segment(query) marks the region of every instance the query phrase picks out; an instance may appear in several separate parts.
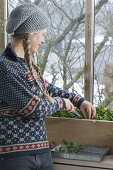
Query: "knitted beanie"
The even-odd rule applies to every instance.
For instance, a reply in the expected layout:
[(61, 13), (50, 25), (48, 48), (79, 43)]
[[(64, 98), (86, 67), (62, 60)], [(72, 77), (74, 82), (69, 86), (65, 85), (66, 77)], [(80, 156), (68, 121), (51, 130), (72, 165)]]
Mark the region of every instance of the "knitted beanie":
[(49, 21), (47, 16), (46, 15), (40, 8), (33, 4), (23, 4), (25, 5), (21, 5), (15, 8), (11, 13), (8, 19), (7, 23), (6, 30), (8, 34), (20, 34), (36, 32), (41, 31), (43, 29), (45, 29), (49, 27)]

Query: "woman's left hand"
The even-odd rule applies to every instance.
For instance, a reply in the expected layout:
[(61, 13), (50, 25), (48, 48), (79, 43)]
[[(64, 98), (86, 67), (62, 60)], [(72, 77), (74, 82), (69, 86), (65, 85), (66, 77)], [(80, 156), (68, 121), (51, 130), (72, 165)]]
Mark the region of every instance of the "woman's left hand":
[(96, 110), (94, 106), (89, 102), (85, 100), (85, 101), (82, 102), (80, 106), (80, 110), (83, 114), (85, 119), (93, 119), (96, 115)]

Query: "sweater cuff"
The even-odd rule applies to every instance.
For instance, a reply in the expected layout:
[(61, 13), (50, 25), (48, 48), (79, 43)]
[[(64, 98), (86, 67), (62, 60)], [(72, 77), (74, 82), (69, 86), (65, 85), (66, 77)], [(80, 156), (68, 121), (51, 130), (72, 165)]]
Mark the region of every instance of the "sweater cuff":
[(55, 100), (57, 100), (59, 108), (59, 109), (63, 109), (66, 108), (66, 104), (64, 99), (59, 97), (54, 97)]
[(78, 102), (76, 106), (77, 106), (77, 107), (79, 110), (82, 103), (85, 99), (83, 98), (81, 98)]
[(80, 95), (76, 95), (73, 100), (72, 102), (76, 108), (77, 107), (79, 110), (80, 108), (80, 106), (85, 99), (81, 96)]

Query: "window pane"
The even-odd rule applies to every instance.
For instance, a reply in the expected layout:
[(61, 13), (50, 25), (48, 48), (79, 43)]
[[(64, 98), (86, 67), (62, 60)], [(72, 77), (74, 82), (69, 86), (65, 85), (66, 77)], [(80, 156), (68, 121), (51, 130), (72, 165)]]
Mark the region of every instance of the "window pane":
[(101, 103), (102, 105), (106, 106), (110, 104), (110, 101), (109, 101), (105, 99), (110, 99), (111, 96), (112, 98), (113, 88), (113, 2), (112, 0), (108, 0), (107, 4), (106, 1), (106, 0), (101, 1), (99, 4), (100, 0), (97, 0), (95, 5), (97, 6), (97, 4), (99, 5), (98, 7), (102, 5), (102, 6), (98, 12), (96, 9), (95, 22), (95, 47), (94, 66), (95, 83), (94, 92), (94, 103), (97, 105)]

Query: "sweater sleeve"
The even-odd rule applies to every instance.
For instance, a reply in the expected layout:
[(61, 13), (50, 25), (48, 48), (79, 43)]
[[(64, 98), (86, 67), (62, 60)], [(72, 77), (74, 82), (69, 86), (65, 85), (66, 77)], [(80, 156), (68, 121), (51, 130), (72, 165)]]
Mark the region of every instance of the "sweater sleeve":
[(70, 100), (73, 104), (75, 107), (80, 108), (81, 103), (85, 100), (80, 94), (76, 93), (69, 92), (68, 90), (64, 90), (55, 86), (55, 85), (48, 83), (48, 82), (46, 79), (45, 82), (46, 86), (48, 89), (49, 94), (53, 97), (57, 97), (58, 96), (62, 98), (65, 98), (70, 99)]
[(33, 91), (32, 90), (31, 86), (28, 84), (24, 76), (21, 72), (21, 70), (16, 71), (12, 71), (13, 69), (9, 67), (6, 69), (1, 63), (0, 65), (0, 100), (4, 101), (6, 104), (16, 111), (17, 114), (20, 114), (24, 116), (41, 117), (51, 114), (55, 112), (60, 109), (63, 109), (65, 106), (65, 102), (63, 98), (57, 97), (53, 97), (54, 101), (53, 105), (50, 101), (49, 101), (44, 98), (45, 97), (40, 97)]

